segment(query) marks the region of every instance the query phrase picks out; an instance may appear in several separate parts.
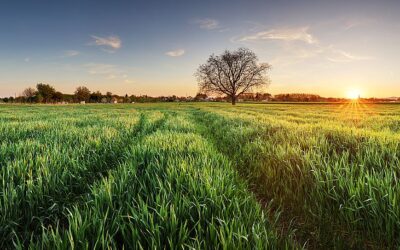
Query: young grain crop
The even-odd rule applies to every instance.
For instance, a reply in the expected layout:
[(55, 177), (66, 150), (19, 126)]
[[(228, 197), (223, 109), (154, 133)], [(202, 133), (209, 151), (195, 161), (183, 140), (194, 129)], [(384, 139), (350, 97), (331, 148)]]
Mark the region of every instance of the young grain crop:
[[(261, 248), (276, 246), (290, 246), (286, 240), (278, 240), (256, 199), (248, 192), (227, 159), (215, 150), (212, 145), (197, 133), (195, 124), (188, 119), (188, 114), (177, 109), (147, 106), (137, 110), (119, 106), (82, 108), (76, 106), (57, 109), (52, 107), (31, 107), (40, 118), (35, 120), (26, 107), (6, 107), (17, 110), (11, 115), (4, 115), (4, 119), (19, 119), (17, 128), (14, 123), (3, 128), (5, 137), (32, 141), (33, 144), (17, 144), (18, 151), (13, 151), (11, 143), (5, 144), (3, 154), (9, 158), (3, 158), (2, 167), (2, 199), (0, 208), (3, 216), (1, 223), (2, 247), (62, 249), (71, 248), (179, 248), (183, 247), (200, 248)], [(32, 131), (28, 136), (24, 131)]]
[[(400, 189), (398, 182), (400, 162), (398, 126), (390, 126), (397, 117), (392, 112), (400, 108), (396, 105), (384, 105), (354, 110), (350, 107), (340, 107), (336, 105), (286, 105), (247, 105), (218, 109), (205, 106), (198, 110), (195, 117), (199, 123), (205, 124), (205, 135), (214, 140), (220, 150), (230, 157), (255, 192), (264, 200), (275, 203), (275, 207), (283, 209), (285, 219), (280, 223), (285, 224), (295, 219), (297, 224), (294, 229), (304, 242), (310, 241), (309, 246), (318, 247), (395, 247), (400, 241), (398, 233), (400, 229), (399, 219), (400, 211), (398, 204)], [(365, 111), (370, 111), (374, 115), (365, 116)], [(302, 123), (292, 119), (300, 116)], [(391, 116), (387, 119), (378, 119), (387, 116), (388, 112)], [(374, 120), (381, 124), (375, 124)]]
[(55, 106), (0, 106), (0, 235), (2, 248), (133, 248), (299, 248), (303, 246), (313, 248), (393, 248), (399, 244), (400, 189), (399, 179), (400, 105), (336, 104), (240, 104), (235, 107), (216, 103), (198, 103), (194, 104), (162, 104)]

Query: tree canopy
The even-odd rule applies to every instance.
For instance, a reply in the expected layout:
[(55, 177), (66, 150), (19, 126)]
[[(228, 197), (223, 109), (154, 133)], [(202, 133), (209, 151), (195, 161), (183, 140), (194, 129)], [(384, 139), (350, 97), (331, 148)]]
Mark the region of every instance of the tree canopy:
[(75, 98), (79, 101), (88, 101), (90, 98), (91, 94), (90, 90), (86, 87), (82, 86), (78, 87), (77, 88), (74, 94), (75, 94)]
[(37, 94), (39, 97), (40, 95), (43, 100), (43, 102), (47, 103), (52, 102), (53, 99), (52, 99), (56, 92), (54, 87), (53, 87), (48, 84), (39, 83), (36, 87), (37, 87)]
[(267, 87), (270, 82), (267, 73), (271, 67), (268, 63), (258, 63), (258, 58), (255, 53), (248, 49), (244, 48), (240, 48), (235, 51), (225, 51), (220, 55), (211, 55), (205, 64), (200, 65), (196, 73), (199, 87), (201, 92), (207, 93), (226, 94), (231, 100), (232, 104), (235, 104), (238, 96), (246, 92), (251, 91), (256, 88)]

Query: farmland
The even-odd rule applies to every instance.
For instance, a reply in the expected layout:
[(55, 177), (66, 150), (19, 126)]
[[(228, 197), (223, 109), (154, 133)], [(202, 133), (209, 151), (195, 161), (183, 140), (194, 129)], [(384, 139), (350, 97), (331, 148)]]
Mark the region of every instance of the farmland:
[(393, 248), (400, 243), (400, 186), (398, 180), (400, 173), (400, 104), (366, 104), (352, 102), (340, 104), (241, 104), (233, 106), (224, 103), (95, 105), (56, 106), (0, 105), (0, 238), (0, 248), (134, 248), (222, 248), (226, 249), (283, 248)]

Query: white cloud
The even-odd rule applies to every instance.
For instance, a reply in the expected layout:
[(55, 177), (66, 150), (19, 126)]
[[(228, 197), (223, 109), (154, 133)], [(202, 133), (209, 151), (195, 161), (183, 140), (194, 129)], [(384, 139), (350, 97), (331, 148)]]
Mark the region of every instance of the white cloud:
[(185, 54), (185, 50), (183, 49), (176, 49), (178, 50), (169, 51), (165, 53), (168, 56), (174, 57), (178, 57), (183, 55)]
[(203, 29), (210, 30), (219, 28), (219, 21), (214, 19), (207, 18), (205, 19), (199, 19), (194, 22), (197, 23), (201, 29)]
[(80, 52), (75, 50), (66, 50), (64, 53), (64, 57), (72, 57), (76, 56), (80, 54)]
[(92, 35), (91, 37), (95, 40), (91, 43), (89, 44), (94, 45), (108, 47), (109, 49), (116, 50), (122, 47), (122, 43), (121, 39), (117, 36), (101, 37)]
[(298, 28), (288, 28), (272, 29), (255, 33), (255, 34), (243, 36), (232, 40), (241, 42), (248, 41), (271, 40), (294, 41), (300, 41), (304, 42), (308, 44), (315, 44), (319, 42), (313, 35), (309, 33), (309, 27), (300, 27)]

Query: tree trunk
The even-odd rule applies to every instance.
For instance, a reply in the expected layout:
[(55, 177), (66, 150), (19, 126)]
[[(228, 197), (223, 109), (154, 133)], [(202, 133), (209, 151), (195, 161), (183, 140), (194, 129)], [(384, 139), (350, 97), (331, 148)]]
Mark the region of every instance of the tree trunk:
[(236, 96), (234, 95), (232, 96), (231, 97), (231, 101), (232, 105), (236, 105)]

